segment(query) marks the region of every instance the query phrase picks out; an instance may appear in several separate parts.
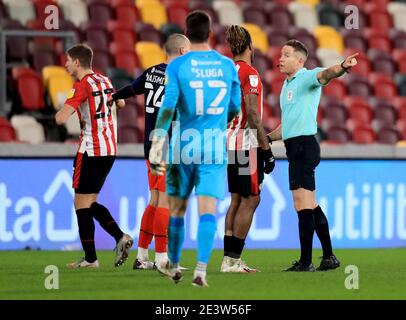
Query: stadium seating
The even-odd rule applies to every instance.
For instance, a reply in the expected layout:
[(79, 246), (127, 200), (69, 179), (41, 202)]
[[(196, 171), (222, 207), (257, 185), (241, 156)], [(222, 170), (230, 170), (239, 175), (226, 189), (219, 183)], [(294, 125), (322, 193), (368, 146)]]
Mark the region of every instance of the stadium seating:
[(89, 14), (88, 12), (86, 3), (80, 0), (58, 0), (58, 3), (62, 9), (63, 14), (65, 18), (66, 19), (72, 22), (76, 27), (80, 27), (83, 23), (89, 20)]
[(316, 38), (318, 42), (319, 48), (322, 48), (333, 49), (337, 51), (337, 53), (342, 54), (344, 50), (344, 46), (343, 39), (340, 33), (339, 33), (333, 28), (329, 26), (319, 26), (315, 28), (314, 33)]
[(294, 19), (295, 25), (297, 27), (306, 29), (308, 32), (312, 32), (319, 24), (319, 19), (316, 11), (311, 7), (307, 4), (298, 2), (290, 2), (288, 6), (289, 10), (292, 14)]
[(21, 0), (17, 1), (13, 0), (3, 0), (4, 3), (7, 7), (9, 16), (11, 19), (15, 19), (19, 21), (22, 25), (24, 25), (30, 20), (32, 20), (36, 18), (35, 9), (33, 3), (29, 0)]
[(138, 1), (137, 4), (143, 22), (152, 24), (158, 31), (162, 25), (168, 22), (167, 14), (166, 9), (160, 2), (144, 2), (139, 5), (138, 6)]
[(241, 8), (235, 3), (231, 1), (225, 0), (214, 0), (213, 3), (213, 8), (217, 11), (219, 19), (220, 24), (227, 26), (230, 25), (237, 24), (241, 24), (244, 22)]
[(63, 105), (66, 100), (69, 96), (72, 91), (73, 83), (72, 78), (68, 75), (64, 75), (62, 76), (54, 76), (49, 79), (48, 93), (51, 99), (52, 105), (54, 109), (59, 110)]
[(10, 123), (8, 122), (6, 118), (2, 117), (0, 117), (0, 142), (12, 142), (16, 141), (16, 135), (14, 129)]
[(269, 47), (268, 40), (266, 35), (261, 29), (258, 25), (250, 23), (245, 23), (241, 25), (247, 29), (251, 36), (255, 48), (257, 48), (264, 54), (266, 53)]
[(140, 65), (141, 63), (142, 68), (146, 69), (156, 64), (163, 63), (166, 59), (166, 55), (158, 44), (151, 42), (144, 41), (140, 41), (136, 43), (135, 48), (137, 54), (140, 60)]
[(110, 2), (112, 6), (115, 10), (115, 14), (120, 23), (132, 28), (137, 21), (140, 21), (139, 13), (136, 6), (130, 1), (126, 0), (114, 0)]
[[(78, 42), (87, 42), (94, 50), (94, 70), (108, 74), (117, 88), (128, 84), (147, 67), (165, 60), (162, 44), (174, 32), (183, 32), (185, 15), (189, 12), (198, 9), (206, 10), (212, 18), (214, 32), (209, 43), (222, 54), (232, 56), (225, 39), (226, 27), (231, 24), (243, 24), (250, 32), (256, 49), (254, 65), (260, 72), (264, 88), (264, 103), (268, 103), (264, 112), (263, 123), (268, 128), (274, 128), (280, 120), (279, 94), (285, 78), (277, 69), (281, 48), (288, 39), (294, 38), (304, 43), (310, 53), (305, 65), (309, 69), (341, 63), (345, 56), (358, 52), (358, 65), (346, 76), (324, 87), (318, 115), (321, 127), (326, 133), (329, 143), (393, 143), (406, 138), (406, 21), (406, 2), (383, 0), (350, 0), (346, 1), (330, 0), (210, 0), (2, 0), (0, 4), (0, 26), (5, 29), (34, 30), (44, 30), (45, 5), (55, 4), (60, 8), (60, 30), (71, 30), (75, 32)], [(51, 112), (59, 107), (73, 85), (63, 66), (65, 60), (64, 49), (61, 40), (54, 38), (40, 38), (16, 37), (6, 39), (7, 51), (6, 60), (11, 69), (11, 75), (8, 80), (7, 94), (14, 113)], [(123, 111), (118, 121), (124, 125), (122, 141), (142, 141), (143, 119), (142, 97), (138, 96), (127, 117)], [(344, 19), (349, 15), (344, 11), (345, 5), (357, 5), (359, 29), (344, 28)], [(74, 120), (67, 127), (69, 137), (77, 137), (80, 129)], [(4, 129), (4, 139), (14, 139), (11, 129)], [(136, 120), (127, 122), (128, 117)], [(26, 90), (27, 86), (35, 90)]]
[(44, 129), (41, 124), (36, 121), (33, 117), (26, 115), (16, 115), (11, 118), (11, 123), (16, 132), (16, 135), (19, 141), (33, 143), (33, 144), (45, 142), (45, 136)]

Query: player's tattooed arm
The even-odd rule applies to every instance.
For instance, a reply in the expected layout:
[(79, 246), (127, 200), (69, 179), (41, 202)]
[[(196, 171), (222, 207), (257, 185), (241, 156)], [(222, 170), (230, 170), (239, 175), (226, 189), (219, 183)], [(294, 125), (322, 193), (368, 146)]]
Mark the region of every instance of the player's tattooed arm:
[(269, 145), (267, 137), (261, 121), (260, 116), (257, 109), (258, 107), (258, 95), (252, 94), (248, 94), (244, 96), (244, 100), (246, 108), (247, 118), (248, 124), (250, 129), (256, 130), (256, 133), (259, 145), (263, 150), (269, 149)]
[(277, 141), (282, 139), (281, 132), (281, 125), (280, 125), (270, 133), (267, 135), (269, 140), (272, 141)]

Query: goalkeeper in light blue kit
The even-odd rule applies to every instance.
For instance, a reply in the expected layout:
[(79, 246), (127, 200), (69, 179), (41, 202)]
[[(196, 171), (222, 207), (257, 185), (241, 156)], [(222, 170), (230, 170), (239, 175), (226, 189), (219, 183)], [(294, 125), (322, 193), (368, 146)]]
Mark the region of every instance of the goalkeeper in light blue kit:
[[(166, 78), (165, 96), (158, 117), (156, 126), (152, 138), (152, 145), (149, 158), (152, 172), (160, 175), (165, 174), (165, 159), (169, 160), (166, 169), (166, 186), (169, 199), (170, 212), (168, 254), (169, 254), (169, 263), (157, 266), (158, 271), (172, 279), (176, 283), (183, 279), (179, 265), (184, 236), (184, 217), (188, 199), (194, 187), (198, 198), (199, 222), (197, 237), (198, 262), (194, 272), (192, 284), (196, 286), (207, 286), (206, 269), (213, 248), (216, 229), (216, 199), (223, 199), (225, 190), (227, 163), (226, 143), (227, 125), (240, 111), (241, 96), (239, 78), (233, 61), (211, 49), (208, 43), (211, 27), (210, 17), (203, 11), (194, 11), (186, 17), (186, 35), (191, 43), (191, 51), (171, 62), (166, 69)], [(165, 143), (174, 117), (177, 125), (172, 125), (172, 137), (168, 148)], [(168, 158), (165, 155), (168, 150)]]

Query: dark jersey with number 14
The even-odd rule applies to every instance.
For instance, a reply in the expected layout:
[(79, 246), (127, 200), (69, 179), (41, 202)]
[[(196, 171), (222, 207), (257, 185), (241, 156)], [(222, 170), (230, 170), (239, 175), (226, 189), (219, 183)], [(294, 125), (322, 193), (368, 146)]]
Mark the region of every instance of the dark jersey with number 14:
[(144, 155), (147, 160), (149, 157), (149, 151), (151, 147), (151, 142), (149, 138), (151, 132), (155, 127), (155, 125), (161, 104), (164, 96), (165, 80), (165, 71), (168, 64), (162, 63), (147, 69), (136, 79), (128, 86), (125, 87), (113, 94), (113, 99), (115, 100), (128, 98), (135, 95), (145, 94), (145, 121), (144, 144)]

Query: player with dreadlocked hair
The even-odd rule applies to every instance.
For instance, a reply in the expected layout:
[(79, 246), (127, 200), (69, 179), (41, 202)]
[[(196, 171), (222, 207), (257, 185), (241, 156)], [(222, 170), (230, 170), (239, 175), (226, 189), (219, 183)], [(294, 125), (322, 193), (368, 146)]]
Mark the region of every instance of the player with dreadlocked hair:
[(260, 201), (260, 193), (265, 171), (268, 175), (274, 168), (275, 162), (266, 134), (261, 121), (263, 101), (262, 84), (257, 70), (251, 65), (254, 57), (254, 49), (250, 34), (243, 26), (231, 25), (226, 32), (226, 39), (231, 49), (241, 84), (241, 111), (229, 125), (227, 142), (229, 163), (228, 168), (228, 184), (231, 195), (231, 203), (225, 219), (224, 258), (221, 267), (221, 272), (229, 272), (246, 273), (255, 272), (259, 270), (248, 267), (241, 259), (241, 255), (252, 221), (254, 213)]

